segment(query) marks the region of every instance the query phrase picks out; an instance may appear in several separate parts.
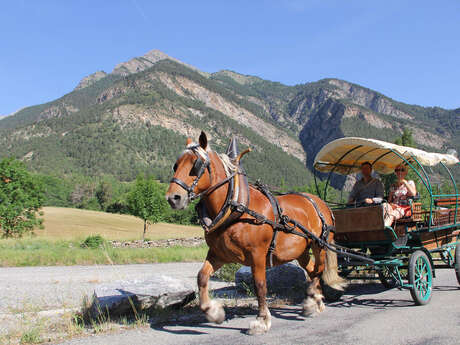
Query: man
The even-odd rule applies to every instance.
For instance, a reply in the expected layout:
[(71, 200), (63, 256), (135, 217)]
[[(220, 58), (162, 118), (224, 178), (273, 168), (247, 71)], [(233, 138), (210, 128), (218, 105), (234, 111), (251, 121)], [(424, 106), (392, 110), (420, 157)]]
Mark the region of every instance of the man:
[(371, 176), (372, 172), (372, 165), (368, 162), (364, 162), (361, 166), (361, 170), (362, 178), (356, 182), (350, 194), (349, 198), (348, 203), (354, 203), (371, 205), (374, 204), (379, 204), (382, 202), (384, 194), (384, 189), (383, 185), (380, 180), (376, 179)]

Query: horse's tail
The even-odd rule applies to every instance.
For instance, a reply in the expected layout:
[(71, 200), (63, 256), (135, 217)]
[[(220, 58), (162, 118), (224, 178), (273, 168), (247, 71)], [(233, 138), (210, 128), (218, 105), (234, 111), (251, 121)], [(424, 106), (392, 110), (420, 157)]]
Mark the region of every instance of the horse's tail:
[[(342, 296), (347, 285), (346, 280), (339, 276), (338, 271), (338, 266), (337, 255), (333, 250), (326, 249), (326, 259), (325, 268), (322, 275), (323, 285), (323, 292), (327, 300), (331, 301), (338, 300)], [(333, 239), (331, 242), (333, 243)]]

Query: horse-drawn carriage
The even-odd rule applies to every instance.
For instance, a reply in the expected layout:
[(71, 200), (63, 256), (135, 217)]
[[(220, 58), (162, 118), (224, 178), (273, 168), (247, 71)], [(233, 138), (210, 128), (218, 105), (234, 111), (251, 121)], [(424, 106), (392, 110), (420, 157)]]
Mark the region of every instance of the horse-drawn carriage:
[[(397, 285), (410, 289), (417, 304), (426, 304), (430, 299), (435, 268), (455, 267), (459, 279), (460, 243), (458, 230), (460, 225), (459, 195), (456, 182), (446, 165), (459, 165), (455, 156), (435, 154), (373, 140), (350, 138), (339, 139), (325, 146), (318, 154), (315, 161), (315, 169), (328, 175), (328, 183), (333, 173), (351, 174), (364, 161), (370, 161), (377, 172), (389, 173), (402, 161), (412, 168), (429, 193), (429, 207), (424, 209), (420, 203), (414, 202), (411, 217), (400, 221), (393, 227), (384, 227), (382, 206), (332, 210), (326, 205), (327, 195), (321, 194), (323, 200), (314, 195), (294, 192), (274, 196), (263, 184), (248, 184), (247, 177), (239, 162), (245, 151), (239, 154), (234, 139), (225, 154), (218, 154), (210, 149), (206, 134), (201, 132), (198, 144), (188, 138), (186, 147), (175, 163), (173, 176), (166, 197), (173, 209), (184, 209), (193, 199), (200, 199), (197, 208), (209, 249), (206, 259), (198, 275), (200, 306), (209, 321), (220, 323), (225, 319), (225, 312), (220, 304), (208, 296), (208, 284), (210, 276), (224, 264), (235, 262), (251, 267), (259, 306), (258, 317), (250, 323), (249, 334), (265, 333), (271, 326), (271, 317), (266, 300), (266, 268), (297, 260), (311, 279), (303, 305), (303, 316), (313, 316), (325, 310), (323, 289), (326, 285), (330, 291), (343, 292), (345, 281), (339, 274), (337, 254), (341, 257), (341, 273), (345, 275), (353, 270), (372, 267), (378, 271), (381, 280), (387, 286)], [(439, 164), (444, 168), (455, 192), (443, 195), (435, 193), (425, 167)]]
[[(322, 148), (315, 158), (314, 167), (316, 171), (327, 175), (326, 186), (317, 192), (323, 200), (327, 200), (327, 187), (334, 174), (350, 175), (358, 170), (363, 162), (370, 162), (377, 173), (387, 174), (393, 171), (399, 164), (404, 164), (411, 168), (422, 190), (418, 193), (424, 196), (424, 201), (418, 197), (410, 201), (411, 209), (408, 216), (396, 221), (390, 227), (384, 224), (384, 208), (382, 204), (363, 207), (356, 207), (348, 205), (334, 208), (336, 232), (335, 239), (337, 244), (351, 250), (358, 255), (350, 258), (345, 250), (339, 264), (342, 276), (348, 276), (351, 272), (366, 271), (376, 272), (383, 285), (389, 288), (393, 287), (408, 288), (416, 304), (426, 304), (431, 300), (432, 280), (435, 276), (436, 269), (447, 268), (454, 268), (460, 285), (460, 212), (459, 205), (460, 197), (455, 179), (448, 167), (460, 168), (458, 159), (451, 155), (438, 154), (370, 139), (356, 138), (341, 138), (329, 143)], [(438, 192), (439, 188), (432, 183), (433, 177), (449, 182), (447, 192)], [(373, 276), (366, 275), (366, 280)]]

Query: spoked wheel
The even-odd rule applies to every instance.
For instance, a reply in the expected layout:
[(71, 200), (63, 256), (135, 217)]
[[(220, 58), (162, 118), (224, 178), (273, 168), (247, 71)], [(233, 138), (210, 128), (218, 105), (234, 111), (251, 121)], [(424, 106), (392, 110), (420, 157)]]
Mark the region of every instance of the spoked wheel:
[(394, 275), (396, 272), (395, 273), (395, 268), (391, 266), (385, 266), (377, 272), (379, 277), (380, 282), (381, 282), (384, 287), (390, 289), (395, 288), (398, 284), (398, 282)]
[(455, 264), (454, 262), (455, 271), (458, 283), (460, 284), (460, 243), (456, 245), (455, 254)]
[(412, 286), (410, 290), (413, 299), (417, 305), (424, 305), (430, 302), (432, 291), (432, 268), (428, 257), (425, 252), (417, 249), (410, 257), (408, 269), (408, 276), (409, 282)]

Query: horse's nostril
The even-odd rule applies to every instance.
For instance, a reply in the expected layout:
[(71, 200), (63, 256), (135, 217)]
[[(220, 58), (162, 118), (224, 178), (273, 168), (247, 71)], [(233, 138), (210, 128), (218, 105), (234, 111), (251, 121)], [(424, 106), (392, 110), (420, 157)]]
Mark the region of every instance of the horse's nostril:
[(180, 200), (181, 198), (182, 197), (178, 194), (175, 194), (173, 197), (174, 200)]

